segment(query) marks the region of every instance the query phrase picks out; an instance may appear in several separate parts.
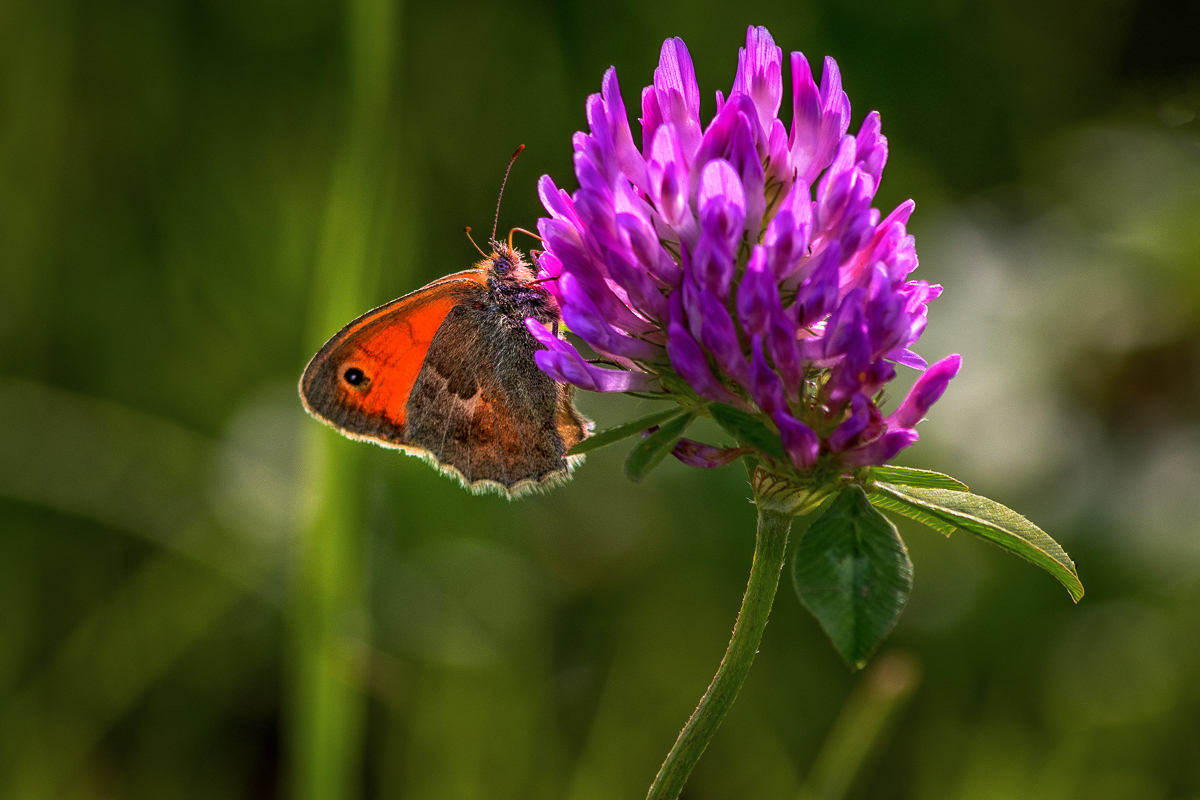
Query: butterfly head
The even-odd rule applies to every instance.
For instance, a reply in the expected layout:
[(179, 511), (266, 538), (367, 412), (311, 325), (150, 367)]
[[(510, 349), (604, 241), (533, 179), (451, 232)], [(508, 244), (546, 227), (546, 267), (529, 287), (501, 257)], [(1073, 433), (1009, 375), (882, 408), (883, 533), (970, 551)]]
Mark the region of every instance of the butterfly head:
[(492, 241), (492, 253), (479, 265), (484, 269), (488, 280), (515, 282), (526, 284), (532, 284), (536, 277), (533, 270), (523, 257), (520, 252), (503, 242)]
[(537, 282), (535, 272), (519, 252), (503, 242), (492, 241), (492, 254), (479, 263), (488, 291), (491, 307), (522, 324), (525, 318), (532, 317), (546, 324), (558, 323), (561, 319), (557, 304), (551, 294)]

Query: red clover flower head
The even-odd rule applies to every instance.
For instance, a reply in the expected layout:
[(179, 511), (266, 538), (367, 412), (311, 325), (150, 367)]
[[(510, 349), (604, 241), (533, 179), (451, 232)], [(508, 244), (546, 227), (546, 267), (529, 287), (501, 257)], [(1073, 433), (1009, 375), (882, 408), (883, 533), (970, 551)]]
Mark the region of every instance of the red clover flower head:
[[(574, 134), (574, 165), (579, 187), (572, 195), (543, 175), (538, 192), (549, 216), (538, 221), (545, 244), (538, 275), (558, 301), (567, 327), (616, 370), (588, 362), (574, 347), (531, 319), (527, 326), (546, 348), (535, 355), (539, 367), (556, 380), (599, 392), (668, 392), (695, 409), (721, 403), (756, 417), (781, 443), (774, 458), (803, 475), (824, 459), (839, 472), (883, 464), (918, 439), (915, 427), (957, 373), (962, 359), (955, 353), (930, 366), (911, 349), (927, 324), (927, 303), (939, 295), (942, 287), (908, 279), (918, 265), (913, 238), (905, 229), (915, 204), (907, 200), (884, 218), (872, 204), (888, 154), (877, 111), (869, 112), (856, 135), (847, 134), (851, 110), (835, 60), (826, 57), (819, 87), (803, 53), (790, 53), (792, 116), (790, 130), (778, 116), (783, 98), (782, 52), (764, 27), (750, 27), (729, 96), (716, 92), (716, 115), (704, 127), (699, 119), (700, 95), (690, 55), (680, 38), (666, 40), (654, 78), (641, 94), (641, 148), (635, 143), (614, 67), (604, 75), (601, 92), (587, 99), (588, 132)], [(888, 416), (879, 407), (884, 387), (896, 376), (896, 364), (924, 371), (905, 400)], [(718, 466), (746, 450), (724, 451), (682, 439), (673, 454), (695, 466)]]
[[(954, 353), (930, 366), (912, 349), (927, 326), (927, 305), (942, 289), (909, 277), (919, 265), (912, 236), (905, 229), (915, 204), (908, 199), (885, 217), (872, 206), (888, 155), (878, 112), (869, 112), (855, 135), (848, 134), (850, 107), (835, 60), (826, 57), (819, 86), (803, 53), (791, 53), (791, 127), (778, 118), (784, 95), (782, 52), (765, 28), (750, 27), (728, 98), (717, 91), (715, 117), (701, 125), (699, 90), (689, 53), (680, 38), (665, 41), (653, 81), (641, 94), (641, 143), (636, 144), (613, 68), (586, 106), (589, 132), (574, 135), (574, 165), (579, 188), (570, 194), (543, 175), (538, 192), (549, 216), (538, 221), (545, 248), (539, 259), (539, 278), (561, 307), (563, 323), (601, 358), (589, 362), (573, 345), (531, 318), (525, 323), (544, 348), (534, 353), (538, 366), (555, 380), (591, 390), (674, 400), (681, 405), (596, 434), (571, 449), (576, 454), (643, 432), (626, 460), (626, 474), (637, 481), (670, 452), (688, 465), (716, 468), (746, 455), (758, 518), (751, 572), (736, 626), (715, 678), (654, 779), (649, 800), (675, 800), (744, 680), (759, 645), (783, 566), (793, 517), (814, 515), (792, 556), (791, 583), (848, 665), (860, 669), (897, 622), (912, 587), (913, 565), (898, 530), (880, 509), (916, 520), (945, 535), (962, 529), (1050, 571), (1077, 601), (1084, 593), (1072, 560), (1045, 532), (1012, 510), (974, 493), (950, 475), (885, 464), (918, 439), (916, 427), (959, 371), (962, 358)], [(688, 424), (710, 415), (738, 444), (724, 449), (682, 438)], [(882, 409), (884, 388), (897, 376), (897, 365), (923, 371), (910, 392), (890, 413)]]

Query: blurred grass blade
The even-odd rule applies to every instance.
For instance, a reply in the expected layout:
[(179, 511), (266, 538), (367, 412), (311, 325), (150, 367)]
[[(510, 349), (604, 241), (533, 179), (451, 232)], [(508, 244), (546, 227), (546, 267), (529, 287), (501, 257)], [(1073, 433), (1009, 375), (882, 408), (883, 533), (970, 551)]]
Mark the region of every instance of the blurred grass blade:
[(310, 461), (316, 471), (310, 485), (317, 489), (321, 501), (312, 525), (303, 535), (291, 607), (293, 660), (293, 728), (291, 744), (293, 796), (302, 800), (351, 800), (359, 795), (365, 701), (353, 676), (347, 674), (348, 654), (368, 639), (365, 564), (365, 459), (359, 445), (322, 426), (311, 431)]
[(577, 455), (607, 446), (637, 434), (642, 431), (665, 422), (670, 419), (688, 413), (680, 408), (673, 408), (646, 415), (630, 422), (602, 431), (587, 438), (577, 444), (569, 450), (568, 455)]
[(685, 411), (661, 425), (659, 429), (638, 443), (629, 454), (625, 463), (625, 473), (631, 481), (640, 482), (656, 466), (667, 457), (688, 427), (696, 419), (696, 413)]
[[(292, 702), (290, 741), (291, 795), (298, 800), (353, 800), (361, 794), (366, 706), (359, 682), (346, 666), (357, 662), (348, 655), (369, 643), (365, 564), (368, 449), (313, 422), (308, 458), (309, 494), (316, 507), (312, 525), (303, 534), (295, 573), (291, 623), (292, 645)], [(389, 101), (396, 54), (395, 39), (401, 5), (399, 0), (347, 0), (345, 7), (349, 113), (333, 169), (312, 290), (306, 359), (331, 334), (374, 303), (373, 276), (382, 251), (379, 243), (390, 196), (389, 142), (395, 121)]]
[(847, 699), (819, 752), (796, 800), (843, 800), (872, 749), (876, 748), (888, 725), (905, 705), (920, 682), (922, 668), (915, 657), (902, 651), (891, 651), (878, 658), (863, 675)]
[(1077, 602), (1084, 594), (1084, 589), (1079, 579), (1073, 562), (1057, 542), (1035, 525), (1016, 512), (990, 499), (970, 493), (943, 489), (906, 486), (879, 482), (874, 485), (876, 492), (894, 498), (950, 525), (964, 529), (1023, 558), (1048, 571), (1067, 589), (1073, 600)]
[(872, 481), (879, 481), (902, 485), (946, 489), (958, 491), (969, 491), (967, 485), (947, 475), (927, 470), (897, 466), (874, 466), (869, 469)]
[(912, 584), (912, 563), (894, 525), (870, 504), (861, 488), (852, 485), (841, 492), (802, 537), (793, 560), (793, 583), (802, 603), (816, 618), (846, 663), (855, 669), (861, 668), (894, 626), (907, 600)]

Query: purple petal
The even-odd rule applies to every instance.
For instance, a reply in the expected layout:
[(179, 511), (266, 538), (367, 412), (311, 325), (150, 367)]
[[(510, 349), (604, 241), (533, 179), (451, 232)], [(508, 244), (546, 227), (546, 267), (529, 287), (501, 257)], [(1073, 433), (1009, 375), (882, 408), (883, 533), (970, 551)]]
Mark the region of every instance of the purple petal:
[(667, 224), (677, 228), (692, 215), (687, 205), (690, 189), (689, 169), (675, 126), (669, 123), (659, 127), (654, 137), (647, 165), (649, 192), (652, 201)]
[(891, 351), (886, 357), (896, 363), (917, 370), (925, 370), (928, 365), (925, 359), (913, 351), (906, 348)]
[(794, 467), (802, 471), (809, 469), (816, 463), (820, 449), (820, 439), (809, 427), (795, 419), (786, 411), (782, 411), (772, 417), (780, 431), (782, 442)]
[(671, 294), (669, 298), (672, 317), (684, 323), (693, 337), (698, 340), (702, 329), (704, 312), (703, 307), (703, 289), (693, 275), (692, 266), (685, 251), (684, 266), (686, 278), (680, 290)]
[(604, 76), (602, 87), (602, 94), (616, 162), (627, 177), (637, 186), (645, 191), (647, 186), (645, 160), (634, 144), (625, 106), (621, 97), (615, 68), (611, 66)]
[(898, 430), (887, 433), (871, 442), (858, 448), (843, 452), (838, 460), (844, 469), (856, 469), (864, 466), (883, 465), (896, 456), (900, 451), (916, 442), (919, 437), (915, 431), (909, 430)]
[(638, 312), (649, 319), (659, 321), (665, 320), (667, 307), (665, 298), (647, 272), (643, 269), (631, 263), (619, 252), (611, 251), (606, 254), (608, 271), (613, 278), (624, 290)]
[(906, 225), (915, 207), (915, 203), (911, 198), (898, 205), (880, 224), (885, 227), (898, 222), (902, 225)]
[(774, 119), (768, 132), (766, 176), (768, 180), (781, 184), (784, 193), (790, 188), (793, 180), (793, 172), (791, 162), (791, 156), (788, 146), (788, 137), (787, 130), (782, 121)]
[(881, 133), (881, 125), (879, 113), (875, 111), (871, 111), (864, 120), (856, 137), (857, 148), (856, 161), (867, 174), (871, 175), (875, 185), (879, 184), (888, 153), (887, 140)]
[(871, 270), (864, 312), (869, 334), (873, 358), (885, 355), (905, 342), (910, 326), (910, 316), (905, 312), (903, 296), (893, 291), (891, 283), (883, 266), (878, 264)]
[(894, 289), (884, 265), (879, 262), (871, 272), (869, 295), (865, 310), (872, 343), (873, 357), (886, 357), (896, 362), (924, 370), (924, 361), (916, 354), (907, 348), (919, 339), (927, 323), (928, 315), (926, 300), (938, 293), (922, 281), (908, 282), (898, 290)]
[(651, 85), (644, 88), (641, 95), (642, 109), (642, 116), (639, 120), (642, 127), (643, 145), (643, 153), (648, 159), (650, 154), (653, 140), (659, 128), (663, 123), (662, 113), (658, 103), (658, 99), (655, 87)]
[(887, 361), (881, 359), (874, 362), (862, 373), (860, 390), (864, 395), (873, 396), (896, 377), (895, 367)]
[(566, 191), (558, 188), (549, 175), (543, 175), (539, 180), (537, 185), (539, 197), (544, 207), (554, 218), (568, 222), (575, 225), (581, 224), (570, 197)]
[(614, 290), (616, 283), (607, 274), (607, 270), (599, 266), (587, 255), (569, 247), (562, 247), (560, 241), (550, 240), (547, 245), (563, 263), (563, 276), (559, 282), (559, 290), (565, 297), (566, 291), (563, 281), (566, 275), (570, 275), (590, 301), (599, 310), (601, 318), (608, 324), (625, 333), (643, 338), (652, 338), (659, 326), (636, 315)]
[(561, 354), (543, 350), (534, 353), (535, 365), (555, 381), (574, 385), (586, 390), (601, 393), (610, 393), (640, 391), (648, 391), (654, 387), (654, 376), (649, 374), (622, 370), (600, 369), (581, 360), (574, 360)]
[(732, 165), (724, 159), (714, 159), (705, 164), (701, 172), (698, 190), (698, 205), (701, 224), (706, 232), (711, 232), (724, 238), (731, 246), (740, 240), (746, 216), (746, 199), (739, 175)]
[(738, 317), (744, 330), (753, 337), (765, 335), (770, 326), (775, 309), (780, 303), (778, 291), (774, 276), (766, 268), (767, 252), (763, 246), (755, 245), (744, 275), (738, 287), (737, 300)]
[(905, 307), (910, 313), (915, 312), (921, 307), (940, 296), (943, 288), (937, 284), (931, 285), (924, 281), (911, 281), (905, 283), (900, 292), (906, 298)]
[(737, 403), (735, 396), (717, 381), (710, 369), (703, 351), (686, 329), (682, 321), (673, 315), (668, 331), (667, 352), (674, 369), (691, 387), (699, 396), (712, 401), (731, 404)]
[(690, 466), (705, 468), (718, 468), (726, 465), (742, 456), (753, 452), (752, 448), (720, 448), (684, 438), (679, 440), (672, 452), (677, 459)]
[(810, 328), (833, 309), (838, 299), (839, 287), (839, 270), (841, 259), (841, 248), (839, 243), (833, 242), (818, 257), (811, 262), (811, 271), (797, 290), (796, 304), (799, 328)]
[(897, 234), (894, 241), (889, 241), (886, 249), (881, 248), (878, 259), (888, 266), (888, 275), (892, 277), (893, 281), (900, 281), (908, 276), (919, 264), (917, 257), (917, 244), (911, 235), (906, 234), (903, 225), (893, 224), (893, 233)]
[[(572, 156), (578, 173), (580, 162), (588, 162), (603, 178), (602, 184), (609, 185), (615, 178), (618, 168), (610, 153), (606, 153), (605, 147), (602, 141), (596, 137), (582, 132), (576, 132), (572, 138), (573, 152)], [(585, 112), (590, 122), (598, 117), (603, 120), (602, 99), (597, 93), (588, 97), (585, 103)], [(594, 122), (596, 127), (602, 127), (604, 122)]]
[(654, 84), (658, 105), (663, 121), (673, 123), (677, 129), (685, 154), (694, 153), (699, 144), (702, 133), (698, 114), (700, 102), (698, 85), (690, 56), (683, 40), (676, 37), (665, 41), (661, 51), (659, 65), (654, 72)]
[(841, 88), (840, 73), (834, 60), (826, 56), (820, 91), (817, 93), (808, 63), (802, 53), (791, 53), (793, 85), (794, 119), (790, 139), (793, 165), (797, 172), (797, 179), (811, 185), (815, 178), (829, 165), (838, 144), (848, 127), (850, 112), (849, 100)]
[[(794, 52), (790, 54), (793, 90), (793, 121), (789, 139), (793, 165), (801, 174), (808, 175), (810, 168), (817, 160), (817, 149), (822, 115), (820, 96), (806, 58), (802, 53)], [(819, 173), (824, 164), (816, 168), (813, 174)], [(811, 185), (811, 177), (803, 181)]]
[[(714, 117), (704, 132), (702, 139), (691, 160), (692, 171), (691, 176), (694, 191), (699, 182), (700, 172), (709, 161), (718, 158), (726, 158), (729, 152), (734, 130), (739, 123), (737, 105), (728, 103), (722, 105), (721, 111)], [(749, 104), (749, 100), (739, 95), (734, 100), (746, 99)]]
[(830, 435), (827, 440), (829, 448), (835, 452), (844, 450), (856, 443), (871, 421), (870, 402), (862, 393), (854, 395), (851, 399), (851, 413)]
[(874, 198), (876, 186), (870, 176), (856, 167), (854, 179), (839, 226), (832, 234), (841, 244), (844, 252), (854, 252), (873, 235), (878, 222), (879, 212), (870, 206)]
[(840, 362), (844, 358), (840, 355), (828, 358), (825, 356), (826, 346), (825, 339), (823, 335), (798, 338), (797, 346), (804, 364), (820, 368), (832, 367)]
[(655, 376), (646, 373), (618, 370), (601, 369), (587, 363), (569, 343), (556, 337), (534, 318), (528, 318), (525, 322), (527, 328), (537, 341), (548, 349), (534, 352), (535, 362), (540, 369), (557, 382), (571, 384), (590, 391), (604, 392), (646, 391), (654, 386)]
[(728, 297), (733, 280), (736, 266), (733, 250), (725, 238), (705, 230), (690, 255), (688, 271), (697, 286), (723, 300)]
[[(852, 338), (862, 333), (865, 338), (866, 326), (864, 314), (864, 307), (867, 296), (867, 289), (859, 287), (850, 291), (842, 298), (830, 317), (826, 327), (825, 338), (828, 349), (826, 355), (831, 356), (846, 352)], [(869, 341), (864, 340), (864, 344), (869, 347)]]
[(845, 284), (853, 283), (856, 275), (877, 262), (883, 262), (888, 268), (889, 277), (895, 282), (902, 280), (918, 266), (914, 238), (906, 234), (905, 225), (914, 208), (913, 201), (909, 200), (900, 205), (885, 219), (876, 225), (874, 234), (852, 258), (847, 259)]
[(799, 396), (799, 391), (803, 378), (803, 363), (797, 341), (797, 331), (790, 318), (782, 314), (774, 314), (767, 338), (767, 349), (784, 384), (788, 397), (795, 399)]
[[(822, 121), (817, 148), (817, 154), (829, 153), (835, 150), (839, 141), (848, 129), (850, 117), (850, 103), (842, 87), (840, 72), (836, 62), (832, 57), (826, 56), (824, 60), (821, 88)], [(805, 176), (805, 180), (811, 183), (815, 175)]]
[(683, 275), (682, 270), (663, 246), (652, 223), (634, 215), (618, 213), (616, 220), (622, 250), (628, 254), (641, 270), (647, 273), (647, 279), (652, 275), (668, 287), (678, 287), (682, 280)]
[(741, 93), (751, 98), (757, 107), (758, 119), (764, 131), (769, 131), (778, 113), (782, 98), (782, 51), (774, 42), (766, 28), (752, 26), (747, 29), (746, 47), (739, 49), (738, 69), (731, 92)]
[(794, 184), (783, 200), (775, 216), (768, 225), (762, 243), (768, 248), (770, 267), (776, 278), (781, 280), (791, 275), (799, 265), (801, 260), (807, 253), (812, 227), (812, 202), (808, 186), (799, 182)]
[(562, 310), (563, 319), (571, 330), (598, 352), (616, 357), (648, 361), (657, 357), (662, 349), (650, 343), (632, 337), (612, 327), (584, 289), (580, 281), (568, 271), (559, 279), (559, 288), (564, 299)]
[(754, 401), (762, 411), (773, 417), (777, 414), (788, 410), (783, 384), (779, 377), (768, 365), (763, 353), (762, 340), (756, 336), (752, 343), (752, 355), (748, 388)]
[(554, 299), (556, 304), (561, 308), (564, 301), (558, 285), (558, 280), (562, 273), (562, 264), (553, 253), (546, 251), (541, 254), (537, 261), (538, 268), (537, 277), (541, 281), (540, 285), (548, 291)]
[(749, 367), (742, 353), (735, 326), (723, 304), (714, 294), (701, 290), (700, 295), (701, 323), (699, 341), (712, 355), (724, 373), (745, 387), (749, 381)]
[(890, 429), (906, 429), (915, 427), (925, 416), (930, 408), (943, 394), (949, 383), (958, 373), (961, 367), (961, 356), (954, 352), (932, 365), (916, 382), (900, 406), (887, 420)]
[(539, 231), (545, 243), (547, 253), (553, 255), (561, 264), (561, 271), (572, 271), (578, 274), (590, 274), (597, 280), (603, 278), (589, 255), (577, 229), (558, 220), (542, 218), (539, 222)]
[[(760, 162), (767, 152), (768, 143), (766, 133), (758, 123), (756, 107), (751, 99), (745, 95), (735, 94), (725, 104), (706, 129), (691, 164), (692, 195), (695, 199), (701, 169), (712, 159), (736, 160), (735, 169), (741, 176), (740, 164), (744, 161), (755, 160)], [(747, 148), (735, 141), (740, 136), (748, 139), (753, 148)], [(744, 155), (734, 159), (735, 146), (746, 151)], [(749, 154), (748, 149), (753, 149), (753, 155)]]
[(861, 390), (871, 363), (871, 351), (869, 337), (864, 318), (862, 302), (866, 290), (854, 289), (844, 300), (831, 317), (824, 337), (826, 358), (842, 357), (826, 386), (829, 398), (835, 405), (839, 405), (854, 394)]
[[(574, 152), (573, 159), (576, 174), (581, 190), (587, 190), (605, 198), (612, 197), (613, 176), (605, 172), (604, 154), (597, 148), (590, 148)], [(573, 198), (577, 206), (580, 204), (580, 196), (577, 191)], [(590, 137), (586, 137), (590, 143), (596, 141)], [(585, 222), (587, 217), (581, 217)], [(597, 152), (588, 152), (593, 149)]]
[(734, 130), (729, 149), (728, 160), (739, 176), (745, 201), (745, 228), (752, 241), (757, 241), (761, 232), (766, 203), (764, 194), (765, 182), (762, 160), (755, 146), (750, 120), (743, 114), (738, 115), (738, 124)]
[(856, 178), (854, 157), (856, 150), (856, 142), (853, 136), (846, 135), (842, 137), (835, 156), (826, 172), (822, 176), (817, 186), (814, 228), (829, 237), (836, 225), (844, 214)]

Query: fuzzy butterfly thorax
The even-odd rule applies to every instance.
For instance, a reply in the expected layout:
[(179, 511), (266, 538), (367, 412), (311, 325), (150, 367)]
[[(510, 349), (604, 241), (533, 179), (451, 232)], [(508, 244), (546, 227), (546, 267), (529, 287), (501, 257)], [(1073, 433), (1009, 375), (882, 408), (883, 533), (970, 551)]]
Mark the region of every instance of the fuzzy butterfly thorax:
[(358, 318), (328, 341), (310, 362), (301, 379), (300, 394), (308, 412), (351, 438), (365, 439), (423, 457), (473, 490), (494, 490), (512, 496), (565, 479), (581, 457), (566, 452), (585, 437), (591, 424), (574, 409), (570, 387), (555, 382), (537, 367), (533, 355), (541, 347), (524, 325), (529, 317), (556, 331), (562, 318), (553, 296), (535, 281), (534, 273), (518, 252), (500, 242), (493, 242), (493, 252), (472, 269), (447, 276)]
[(535, 273), (516, 250), (507, 247), (504, 243), (492, 241), (493, 253), (476, 266), (485, 273), (491, 308), (523, 329), (525, 318), (533, 318), (545, 325), (552, 326), (561, 323), (561, 314), (555, 301), (548, 291), (535, 282)]

